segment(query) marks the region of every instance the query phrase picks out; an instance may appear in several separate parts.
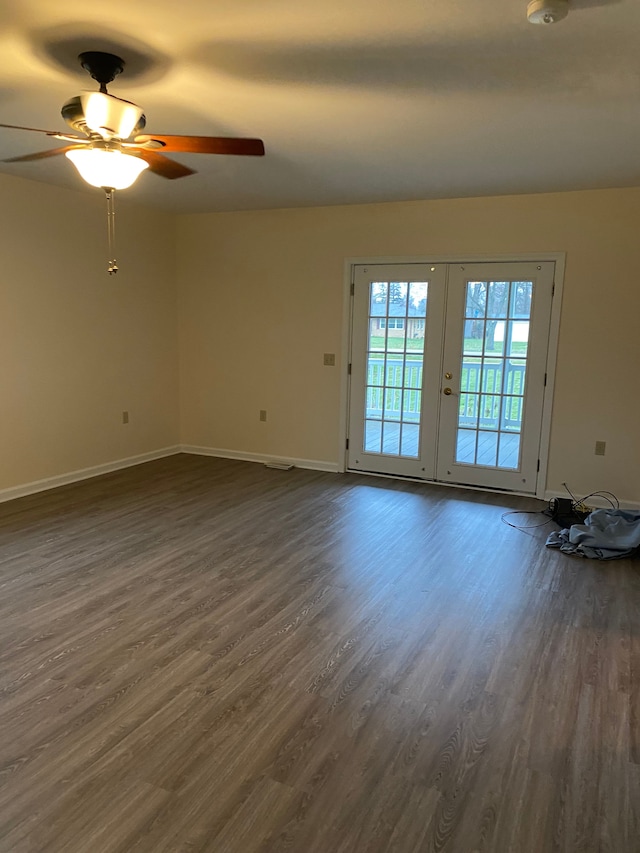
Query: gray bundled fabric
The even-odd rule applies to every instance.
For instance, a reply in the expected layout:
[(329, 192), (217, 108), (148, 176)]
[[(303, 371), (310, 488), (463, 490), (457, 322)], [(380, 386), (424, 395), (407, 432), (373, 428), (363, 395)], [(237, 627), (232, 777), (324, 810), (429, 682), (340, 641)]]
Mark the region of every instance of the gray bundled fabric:
[(569, 528), (550, 534), (546, 542), (547, 547), (559, 549), (565, 553), (603, 560), (622, 558), (633, 555), (640, 547), (640, 511), (633, 511), (606, 509), (599, 509), (590, 513), (582, 524), (573, 525)]

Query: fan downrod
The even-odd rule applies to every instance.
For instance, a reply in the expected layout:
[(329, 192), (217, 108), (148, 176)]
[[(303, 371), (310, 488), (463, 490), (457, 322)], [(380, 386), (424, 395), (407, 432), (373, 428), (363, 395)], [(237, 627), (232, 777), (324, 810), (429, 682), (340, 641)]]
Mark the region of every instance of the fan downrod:
[(88, 51), (80, 54), (78, 58), (83, 69), (87, 71), (93, 79), (97, 81), (100, 85), (100, 92), (107, 94), (107, 84), (112, 82), (118, 74), (122, 73), (124, 69), (125, 63), (121, 58), (113, 54), (97, 51)]

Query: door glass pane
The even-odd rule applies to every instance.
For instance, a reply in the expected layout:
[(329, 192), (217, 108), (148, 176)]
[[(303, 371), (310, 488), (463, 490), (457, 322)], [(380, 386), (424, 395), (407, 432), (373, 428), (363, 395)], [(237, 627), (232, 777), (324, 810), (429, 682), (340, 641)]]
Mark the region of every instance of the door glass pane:
[(487, 286), (487, 282), (468, 282), (467, 287), (465, 309), (465, 318), (473, 319), (478, 317), (483, 318), (486, 316), (486, 306)]
[(382, 388), (369, 386), (366, 391), (366, 418), (380, 420), (382, 419)]
[(413, 390), (405, 390), (403, 396), (403, 413), (402, 411), (403, 422), (408, 423), (419, 423), (420, 419), (421, 405), (421, 393)]
[(400, 351), (404, 353), (406, 341), (406, 318), (402, 317), (390, 317), (386, 319), (387, 331), (387, 350), (392, 351)]
[(476, 430), (462, 428), (458, 430), (456, 446), (456, 462), (466, 464), (475, 464), (476, 454), (477, 434)]
[(417, 458), (418, 456), (419, 424), (414, 424), (404, 423), (402, 429), (401, 455)]
[(383, 453), (391, 455), (400, 455), (400, 424), (397, 423), (383, 422)]
[(387, 372), (386, 387), (403, 388), (404, 371), (404, 359), (388, 357), (386, 363)]
[(528, 349), (529, 327), (530, 325), (528, 321), (519, 321), (515, 320), (509, 322), (510, 330), (508, 345), (509, 355), (514, 356), (526, 355)]
[(375, 421), (365, 420), (364, 439), (364, 449), (366, 452), (377, 453), (381, 453), (381, 448), (382, 426), (380, 421)]
[(519, 434), (509, 435), (501, 432), (499, 440), (498, 467), (503, 468), (511, 468), (516, 469), (518, 466), (521, 436)]
[(503, 364), (502, 359), (490, 358), (482, 360), (482, 383), (481, 387), (484, 392), (500, 392), (502, 388), (502, 374)]
[(369, 329), (369, 351), (380, 352), (384, 352), (386, 347), (386, 323), (384, 319), (387, 315), (388, 293), (388, 283), (384, 282), (372, 282), (370, 286)]
[(459, 425), (466, 428), (478, 426), (479, 394), (461, 393), (460, 398)]
[(404, 387), (417, 390), (422, 389), (422, 356), (418, 357), (411, 351), (405, 360), (404, 367)]
[(524, 395), (525, 389), (526, 363), (526, 359), (517, 359), (511, 358), (506, 361), (505, 370), (503, 392), (506, 394), (513, 394)]
[(507, 317), (507, 310), (509, 305), (510, 287), (510, 282), (490, 282), (488, 289), (487, 312), (486, 316), (489, 318), (503, 318)]
[(386, 324), (383, 318), (374, 317), (369, 320), (369, 350), (375, 352), (384, 352), (386, 348)]
[(495, 467), (497, 460), (497, 452), (498, 432), (484, 431), (478, 431), (477, 446), (477, 451), (475, 463), (479, 465)]
[(533, 281), (494, 281), (484, 282), (468, 281), (466, 287), (462, 354), (461, 387), (455, 459), (457, 463), (517, 470), (519, 466), (531, 307), (533, 294)]
[(387, 389), (385, 391), (385, 401), (383, 419), (387, 421), (401, 421), (401, 391), (398, 389)]
[(511, 291), (511, 295), (509, 316), (515, 319), (528, 319), (531, 315), (531, 305), (533, 289), (531, 282), (514, 282)]
[(482, 344), (485, 334), (485, 323), (484, 319), (470, 319), (466, 318), (464, 330), (464, 355), (476, 355), (482, 351)]
[(519, 432), (523, 414), (523, 402), (524, 398), (519, 396), (505, 396), (502, 400), (502, 413), (500, 429), (509, 433)]
[(481, 395), (480, 400), (480, 427), (486, 429), (497, 429), (499, 420), (500, 408), (500, 395)]
[(414, 458), (419, 458), (421, 404), (427, 309), (428, 282), (395, 282), (391, 281), (370, 283), (369, 300), (366, 401), (364, 447), (365, 452)]
[(409, 286), (407, 282), (390, 282), (388, 285), (388, 315), (391, 317), (406, 317), (407, 298)]
[(505, 349), (505, 333), (506, 325), (504, 320), (489, 319), (486, 323), (485, 328), (484, 344), (483, 348), (485, 353), (490, 355), (503, 356)]
[(468, 360), (464, 359), (461, 375), (461, 391), (476, 392), (480, 391), (480, 381), (481, 377), (480, 370), (480, 362), (476, 360)]
[(383, 317), (387, 315), (388, 286), (388, 282), (372, 282), (370, 288), (370, 317)]

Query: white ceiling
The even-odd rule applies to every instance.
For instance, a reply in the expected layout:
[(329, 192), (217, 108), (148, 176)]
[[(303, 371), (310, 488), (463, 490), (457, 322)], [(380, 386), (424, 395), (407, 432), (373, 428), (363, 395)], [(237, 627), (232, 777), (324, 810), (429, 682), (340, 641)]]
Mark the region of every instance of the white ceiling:
[[(76, 62), (78, 52), (105, 48), (120, 54), (129, 65), (108, 90), (145, 108), (148, 132), (261, 137), (267, 146), (265, 158), (175, 155), (199, 174), (172, 182), (146, 172), (128, 194), (139, 202), (174, 211), (195, 212), (337, 204), (640, 185), (640, 3), (636, 0), (574, 0), (568, 18), (553, 26), (534, 26), (526, 20), (526, 0), (184, 0), (109, 0), (100, 4), (77, 0), (2, 0), (0, 39), (0, 122), (68, 131), (58, 111), (69, 97), (96, 86)], [(64, 156), (31, 163), (0, 165), (1, 172), (76, 188), (86, 187)], [(0, 159), (52, 147), (49, 139), (32, 133), (0, 130)]]

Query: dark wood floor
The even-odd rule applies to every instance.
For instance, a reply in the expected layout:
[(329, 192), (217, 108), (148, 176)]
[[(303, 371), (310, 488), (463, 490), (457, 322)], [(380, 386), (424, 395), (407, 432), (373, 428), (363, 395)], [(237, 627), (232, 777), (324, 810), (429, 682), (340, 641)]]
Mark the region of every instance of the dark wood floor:
[(367, 853), (607, 851), (640, 852), (640, 574), (638, 561), (598, 562), (565, 556), (542, 547), (548, 528), (520, 532), (500, 523), (504, 509), (538, 507), (535, 501), (348, 475), (268, 470), (254, 464), (180, 455), (0, 506), (0, 733), (0, 849), (5, 853)]

